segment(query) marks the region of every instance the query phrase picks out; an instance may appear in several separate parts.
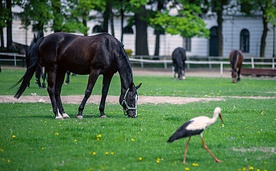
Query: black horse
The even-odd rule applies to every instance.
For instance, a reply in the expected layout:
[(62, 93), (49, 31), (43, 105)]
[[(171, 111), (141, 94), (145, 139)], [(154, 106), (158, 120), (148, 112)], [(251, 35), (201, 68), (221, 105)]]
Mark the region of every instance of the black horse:
[(186, 55), (186, 51), (185, 49), (181, 47), (178, 47), (173, 51), (172, 56), (173, 66), (174, 74), (174, 78), (176, 78), (176, 74), (178, 74), (178, 79), (181, 79), (179, 80), (185, 79), (185, 67)]
[(128, 57), (123, 47), (123, 44), (111, 35), (106, 33), (93, 36), (82, 36), (66, 33), (58, 32), (39, 39), (32, 49), (28, 53), (30, 56), (30, 65), (22, 78), (18, 81), (16, 85), (21, 83), (20, 87), (14, 97), (18, 98), (22, 95), (34, 73), (37, 66), (40, 65), (44, 66), (48, 77), (48, 92), (56, 119), (70, 118), (69, 117), (64, 110), (61, 99), (60, 94), (66, 71), (70, 71), (77, 74), (89, 74), (88, 82), (84, 97), (79, 107), (77, 116), (76, 117), (80, 119), (83, 118), (83, 110), (86, 103), (92, 92), (94, 86), (99, 75), (103, 74), (103, 82), (101, 102), (99, 107), (100, 117), (106, 117), (104, 111), (107, 94), (113, 75), (118, 71), (120, 76), (121, 84), (121, 93), (119, 101), (125, 112), (129, 117), (137, 117), (137, 99), (138, 101), (137, 89), (141, 86), (141, 82), (138, 86), (134, 86), (132, 71)]
[[(44, 70), (45, 70), (44, 67), (39, 64), (38, 64), (35, 71), (36, 84), (38, 84), (39, 88), (46, 88), (46, 84), (45, 82), (46, 78), (46, 74)], [(43, 37), (41, 33), (40, 31), (37, 36), (35, 34), (34, 37), (31, 43), (28, 47), (26, 51), (26, 65), (28, 69), (30, 66), (30, 59), (31, 61), (30, 56), (31, 56), (30, 53), (31, 49), (35, 46), (36, 42), (42, 37)], [(30, 84), (31, 83), (28, 83), (28, 88)], [(41, 79), (42, 77), (42, 81), (41, 83)]]

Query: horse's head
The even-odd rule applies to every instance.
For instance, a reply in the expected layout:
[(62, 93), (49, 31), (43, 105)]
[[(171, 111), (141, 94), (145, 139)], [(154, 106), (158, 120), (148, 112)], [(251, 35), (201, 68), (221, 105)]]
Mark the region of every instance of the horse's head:
[(126, 90), (124, 94), (121, 94), (120, 99), (120, 103), (123, 108), (125, 114), (133, 118), (137, 117), (137, 104), (138, 98), (137, 89), (141, 86), (141, 82), (138, 86), (136, 86), (132, 83), (128, 89)]
[(232, 83), (236, 83), (236, 82), (237, 78), (236, 80), (237, 75), (237, 71), (236, 70), (232, 70), (231, 73), (232, 79)]
[(178, 78), (181, 80), (185, 79), (185, 72), (183, 68), (180, 68), (178, 71)]

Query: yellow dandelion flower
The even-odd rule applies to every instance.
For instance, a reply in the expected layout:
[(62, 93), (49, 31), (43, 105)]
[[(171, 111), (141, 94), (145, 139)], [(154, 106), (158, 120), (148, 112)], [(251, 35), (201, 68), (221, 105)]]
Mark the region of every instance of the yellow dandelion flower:
[(241, 170), (245, 171), (248, 169), (244, 168)]
[(96, 152), (91, 153), (94, 155), (96, 155)]
[(134, 142), (135, 140), (136, 139), (132, 138), (131, 141)]
[(141, 161), (144, 159), (141, 157), (138, 158), (140, 162)]
[(188, 166), (187, 168), (186, 166), (185, 171), (189, 171), (190, 170)]
[(57, 136), (59, 136), (59, 133), (57, 132), (54, 134)]
[(9, 164), (11, 162), (9, 158), (7, 161)]
[(111, 152), (111, 155), (114, 155), (115, 153), (116, 152)]
[(254, 167), (250, 166), (249, 169), (250, 170), (254, 170)]
[(45, 150), (45, 147), (40, 148), (43, 150)]
[(224, 127), (224, 124), (222, 124), (222, 127)]
[(77, 142), (76, 138), (75, 140), (74, 138), (74, 142)]
[(108, 153), (110, 152), (105, 152), (106, 155), (110, 154)]
[(200, 165), (197, 163), (192, 163), (192, 166), (197, 167)]
[(12, 135), (12, 138), (16, 138), (16, 136), (14, 135)]
[(260, 169), (255, 170), (258, 171), (260, 171)]
[(160, 158), (157, 158), (156, 161), (157, 164), (159, 164), (161, 160)]

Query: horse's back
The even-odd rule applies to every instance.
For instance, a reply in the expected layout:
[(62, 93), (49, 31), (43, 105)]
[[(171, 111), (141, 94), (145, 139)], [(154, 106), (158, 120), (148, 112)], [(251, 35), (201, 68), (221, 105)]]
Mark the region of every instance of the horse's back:
[(108, 68), (114, 68), (114, 57), (113, 53), (117, 50), (120, 45), (118, 41), (112, 35), (106, 34), (100, 34), (92, 36), (83, 36), (59, 32), (61, 33), (54, 33), (45, 37), (43, 41), (40, 46), (40, 53), (46, 63), (56, 63), (63, 66), (63, 68), (72, 72), (79, 74), (89, 74), (91, 69), (91, 68), (100, 70), (100, 69), (104, 70)]

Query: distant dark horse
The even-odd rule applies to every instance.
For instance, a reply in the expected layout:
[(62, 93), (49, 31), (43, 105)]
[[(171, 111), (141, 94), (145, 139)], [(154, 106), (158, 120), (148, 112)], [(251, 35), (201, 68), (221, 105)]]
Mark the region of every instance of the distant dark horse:
[[(46, 78), (46, 74), (44, 70), (45, 70), (44, 67), (39, 64), (38, 64), (35, 71), (36, 85), (37, 83), (40, 88), (46, 88), (46, 84), (45, 82)], [(34, 34), (34, 37), (32, 41), (30, 46), (27, 48), (26, 57), (26, 63), (28, 69), (30, 66), (30, 53), (31, 49), (35, 46), (36, 43), (42, 36), (39, 31), (39, 33), (36, 37)], [(42, 82), (41, 84), (40, 78), (42, 78)], [(28, 85), (29, 86), (30, 82)]]
[(178, 75), (178, 79), (183, 80), (181, 79), (185, 79), (185, 67), (186, 55), (186, 51), (185, 49), (181, 47), (177, 47), (173, 52), (172, 54), (172, 58), (174, 70), (174, 78), (176, 78), (176, 72)]
[(18, 51), (19, 54), (21, 54), (25, 55), (27, 51), (28, 46), (26, 45), (15, 42), (12, 42), (11, 46), (10, 47), (11, 51), (12, 50)]
[(232, 50), (230, 53), (229, 58), (232, 70), (231, 69), (232, 75), (231, 73), (232, 77), (232, 83), (235, 83), (240, 81), (240, 74), (242, 66), (243, 60), (243, 55), (241, 51), (239, 50)]
[(121, 93), (119, 101), (125, 112), (129, 117), (137, 117), (137, 98), (138, 100), (137, 89), (141, 86), (141, 82), (138, 86), (134, 86), (132, 71), (129, 60), (124, 49), (122, 43), (112, 36), (108, 34), (101, 34), (93, 36), (81, 36), (58, 32), (39, 39), (32, 49), (28, 53), (30, 56), (30, 65), (22, 78), (18, 81), (16, 85), (21, 83), (20, 87), (14, 97), (18, 98), (22, 95), (34, 73), (36, 68), (39, 64), (45, 66), (45, 69), (48, 76), (48, 92), (56, 119), (70, 118), (69, 117), (64, 110), (61, 99), (60, 94), (66, 71), (70, 71), (77, 74), (89, 74), (88, 82), (84, 97), (79, 107), (78, 111), (77, 118), (83, 118), (83, 110), (86, 103), (92, 92), (94, 86), (99, 75), (103, 74), (103, 82), (101, 102), (99, 107), (100, 117), (106, 117), (104, 111), (106, 98), (111, 80), (114, 74), (118, 71), (120, 76), (121, 84)]

